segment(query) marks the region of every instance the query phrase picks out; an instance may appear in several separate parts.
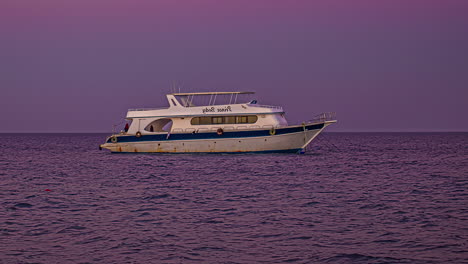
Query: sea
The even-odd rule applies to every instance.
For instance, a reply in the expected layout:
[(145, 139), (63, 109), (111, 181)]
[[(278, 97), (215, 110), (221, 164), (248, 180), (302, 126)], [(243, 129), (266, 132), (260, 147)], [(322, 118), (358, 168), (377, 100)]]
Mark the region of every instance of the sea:
[(263, 263), (468, 263), (468, 133), (323, 133), (316, 138), (304, 154), (112, 154), (97, 147), (105, 141), (107, 134), (0, 134), (0, 263)]

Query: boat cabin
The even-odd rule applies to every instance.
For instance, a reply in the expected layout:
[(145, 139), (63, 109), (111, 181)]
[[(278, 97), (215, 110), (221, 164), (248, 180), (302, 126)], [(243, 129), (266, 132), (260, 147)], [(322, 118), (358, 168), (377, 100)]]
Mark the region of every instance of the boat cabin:
[(139, 131), (142, 135), (147, 134), (174, 133), (191, 133), (214, 132), (221, 128), (223, 131), (238, 130), (245, 130), (268, 129), (282, 127), (288, 125), (282, 107), (262, 105), (259, 105), (256, 100), (252, 98), (253, 92), (204, 92), (200, 93), (174, 93), (166, 95), (169, 104), (169, 108), (135, 109), (128, 110), (126, 118), (131, 123), (126, 134), (135, 134)]

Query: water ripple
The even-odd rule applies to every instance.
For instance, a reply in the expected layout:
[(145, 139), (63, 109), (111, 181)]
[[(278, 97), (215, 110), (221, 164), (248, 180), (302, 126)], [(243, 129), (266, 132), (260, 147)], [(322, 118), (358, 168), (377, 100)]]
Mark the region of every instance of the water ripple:
[[(468, 208), (468, 133), (399, 133), (328, 133), (320, 136), (328, 139), (314, 141), (310, 153), (303, 155), (114, 155), (96, 150), (106, 135), (55, 134), (51, 135), (0, 135), (4, 155), (0, 161), (0, 237), (1, 263), (417, 263), (468, 263)], [(331, 149), (328, 142), (332, 142), (336, 147)]]

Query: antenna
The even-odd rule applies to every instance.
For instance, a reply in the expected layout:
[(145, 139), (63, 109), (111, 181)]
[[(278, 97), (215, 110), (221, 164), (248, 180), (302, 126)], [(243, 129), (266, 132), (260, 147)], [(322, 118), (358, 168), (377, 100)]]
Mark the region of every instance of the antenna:
[(184, 85), (184, 83), (182, 82), (178, 82), (178, 85), (179, 93), (181, 93), (181, 90)]
[(176, 93), (176, 82), (173, 80), (172, 79), (171, 86), (171, 93)]

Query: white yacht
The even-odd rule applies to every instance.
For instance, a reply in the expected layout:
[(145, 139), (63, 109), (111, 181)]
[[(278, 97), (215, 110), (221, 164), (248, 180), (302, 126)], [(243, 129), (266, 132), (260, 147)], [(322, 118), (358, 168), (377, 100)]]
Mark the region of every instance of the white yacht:
[(312, 120), (298, 125), (288, 125), (282, 107), (263, 105), (258, 104), (256, 100), (245, 100), (247, 96), (252, 96), (253, 92), (203, 92), (199, 93), (174, 93), (166, 95), (169, 104), (169, 108), (147, 109), (129, 109), (126, 117), (127, 123), (125, 129), (107, 138), (105, 143), (99, 146), (112, 152), (148, 152), (171, 153), (228, 153), (251, 152), (280, 152), (303, 153), (307, 145), (326, 127), (335, 122), (333, 113), (322, 113)]

